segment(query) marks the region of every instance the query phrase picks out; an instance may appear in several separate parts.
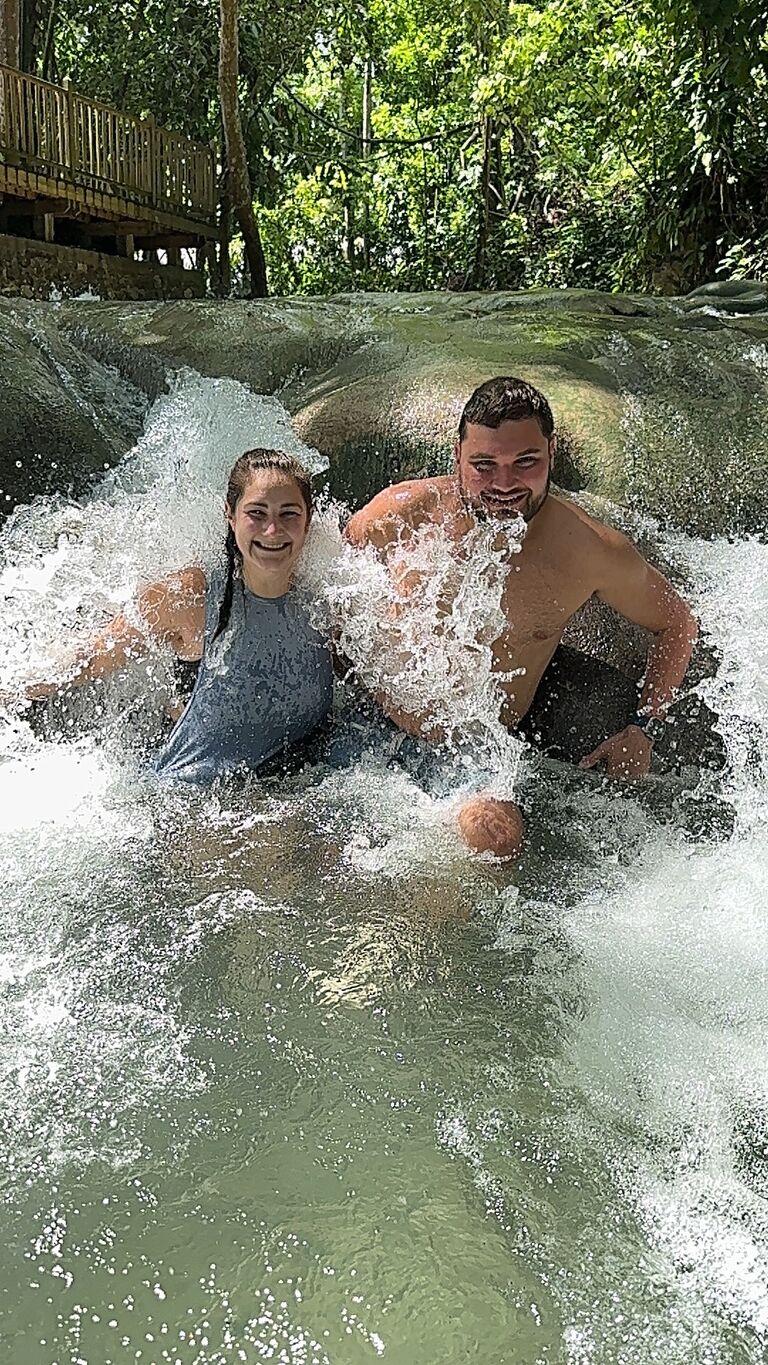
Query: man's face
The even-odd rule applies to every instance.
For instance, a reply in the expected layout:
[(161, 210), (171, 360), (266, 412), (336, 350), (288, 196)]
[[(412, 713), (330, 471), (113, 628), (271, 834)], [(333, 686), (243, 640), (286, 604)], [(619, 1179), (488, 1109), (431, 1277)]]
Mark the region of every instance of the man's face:
[(555, 448), (555, 437), (546, 438), (536, 418), (505, 421), (496, 429), (474, 424), (468, 425), (463, 439), (456, 446), (458, 480), (465, 499), (477, 515), (503, 519), (521, 516), (529, 523), (543, 505), (549, 489), (552, 459)]

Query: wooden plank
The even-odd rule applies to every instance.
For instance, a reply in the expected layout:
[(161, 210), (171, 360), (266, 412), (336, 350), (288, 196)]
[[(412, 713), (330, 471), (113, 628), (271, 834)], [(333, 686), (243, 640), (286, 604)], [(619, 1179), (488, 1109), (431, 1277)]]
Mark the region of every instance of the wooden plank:
[(136, 241), (137, 248), (144, 250), (165, 249), (171, 246), (180, 247), (199, 247), (202, 243), (202, 239), (198, 234), (185, 233), (160, 232), (152, 234), (137, 236)]

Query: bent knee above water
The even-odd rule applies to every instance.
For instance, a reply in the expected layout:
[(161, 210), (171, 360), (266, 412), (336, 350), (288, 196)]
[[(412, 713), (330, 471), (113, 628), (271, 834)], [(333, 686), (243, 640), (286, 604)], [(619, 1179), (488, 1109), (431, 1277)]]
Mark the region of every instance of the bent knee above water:
[(524, 822), (519, 807), (513, 803), (488, 796), (477, 796), (466, 802), (458, 811), (458, 825), (463, 838), (471, 850), (478, 853), (489, 853), (500, 858), (511, 858), (520, 854), (524, 841)]

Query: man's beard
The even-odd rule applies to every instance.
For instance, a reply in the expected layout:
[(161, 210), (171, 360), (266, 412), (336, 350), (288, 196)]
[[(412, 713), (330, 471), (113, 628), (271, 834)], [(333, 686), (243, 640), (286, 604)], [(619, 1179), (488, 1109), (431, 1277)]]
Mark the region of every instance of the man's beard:
[(478, 521), (485, 522), (491, 520), (502, 522), (520, 517), (528, 526), (542, 508), (550, 492), (551, 478), (551, 471), (548, 471), (546, 485), (541, 494), (534, 500), (530, 500), (522, 507), (518, 506), (510, 507), (509, 513), (500, 515), (493, 512), (479, 499), (475, 500), (471, 499), (468, 494), (460, 474), (458, 479), (460, 492), (465, 505), (473, 514)]

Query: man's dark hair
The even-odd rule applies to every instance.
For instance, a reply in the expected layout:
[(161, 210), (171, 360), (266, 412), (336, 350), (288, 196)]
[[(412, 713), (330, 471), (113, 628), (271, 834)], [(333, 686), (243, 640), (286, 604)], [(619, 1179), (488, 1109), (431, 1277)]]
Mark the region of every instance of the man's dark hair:
[(544, 437), (550, 439), (554, 430), (554, 419), (549, 403), (542, 393), (524, 380), (513, 377), (497, 377), (483, 383), (472, 393), (463, 410), (459, 424), (459, 441), (463, 440), (468, 425), (473, 424), (496, 429), (504, 422), (537, 418)]

